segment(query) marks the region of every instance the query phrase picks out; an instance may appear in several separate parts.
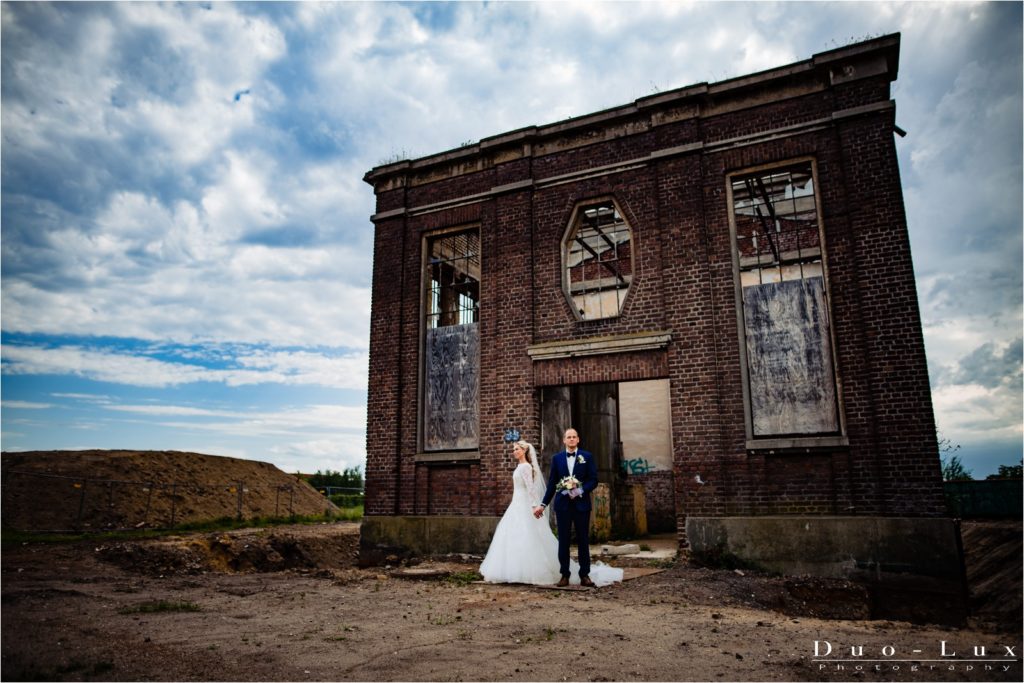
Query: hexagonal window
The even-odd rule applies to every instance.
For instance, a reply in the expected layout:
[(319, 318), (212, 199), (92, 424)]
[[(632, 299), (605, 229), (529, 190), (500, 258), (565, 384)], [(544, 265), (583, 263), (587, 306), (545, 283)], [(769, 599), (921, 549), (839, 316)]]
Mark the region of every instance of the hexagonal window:
[(632, 279), (633, 269), (630, 228), (613, 199), (604, 199), (580, 204), (575, 208), (562, 244), (563, 264), (563, 290), (578, 320), (590, 320), (620, 316)]

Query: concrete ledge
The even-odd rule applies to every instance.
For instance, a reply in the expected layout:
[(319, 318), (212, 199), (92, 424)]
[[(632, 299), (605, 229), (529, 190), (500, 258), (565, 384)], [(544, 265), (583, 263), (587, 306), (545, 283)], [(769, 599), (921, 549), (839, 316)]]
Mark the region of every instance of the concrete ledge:
[(360, 564), (366, 566), (384, 563), (389, 556), (401, 557), (431, 555), (447, 553), (485, 554), (500, 517), (442, 516), (365, 516), (362, 521), (360, 543)]
[(959, 531), (952, 519), (937, 518), (766, 516), (762, 517), (688, 517), (686, 530), (692, 553), (705, 553), (710, 556), (729, 554), (762, 569), (788, 575), (807, 575), (848, 579), (867, 585), (873, 596), (873, 614), (878, 617), (960, 624), (966, 615), (966, 588)]
[(541, 343), (529, 346), (526, 352), (534, 361), (573, 357), (664, 349), (672, 339), (672, 333), (668, 330), (610, 336), (594, 337), (581, 340), (565, 340)]

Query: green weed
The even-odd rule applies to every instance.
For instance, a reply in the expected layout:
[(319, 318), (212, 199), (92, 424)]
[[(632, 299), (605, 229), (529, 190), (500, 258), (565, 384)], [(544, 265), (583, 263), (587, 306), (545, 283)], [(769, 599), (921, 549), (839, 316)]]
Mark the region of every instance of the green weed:
[(448, 575), (445, 579), (447, 582), (454, 585), (463, 586), (467, 585), (476, 581), (482, 580), (482, 575), (475, 571), (465, 571), (461, 572), (454, 572)]

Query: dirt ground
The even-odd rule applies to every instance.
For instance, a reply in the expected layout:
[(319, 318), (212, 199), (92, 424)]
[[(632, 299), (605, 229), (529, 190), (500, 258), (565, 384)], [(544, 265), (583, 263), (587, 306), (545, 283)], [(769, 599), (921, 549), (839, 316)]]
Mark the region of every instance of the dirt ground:
[(597, 590), (562, 590), (516, 585), (490, 585), (467, 580), (480, 559), (467, 556), (436, 558), (408, 567), (358, 568), (358, 524), (337, 523), (178, 536), (158, 540), (4, 545), (2, 559), (2, 680), (522, 681), (812, 681), (816, 680), (971, 681), (1021, 681), (1020, 524), (999, 527), (1008, 540), (985, 547), (984, 557), (1015, 541), (1017, 586), (989, 585), (1016, 609), (1000, 611), (987, 607), (964, 628), (867, 619), (859, 589), (851, 584), (697, 567), (684, 557), (628, 570), (639, 577)]

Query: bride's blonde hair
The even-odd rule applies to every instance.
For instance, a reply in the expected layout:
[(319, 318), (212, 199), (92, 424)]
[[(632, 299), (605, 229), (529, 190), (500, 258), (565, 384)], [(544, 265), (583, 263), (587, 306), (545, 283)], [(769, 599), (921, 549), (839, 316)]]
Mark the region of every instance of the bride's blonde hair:
[(518, 446), (523, 450), (526, 455), (528, 464), (530, 464), (535, 476), (535, 481), (539, 481), (542, 479), (542, 475), (538, 461), (536, 451), (533, 445), (524, 440), (518, 440), (514, 445)]

